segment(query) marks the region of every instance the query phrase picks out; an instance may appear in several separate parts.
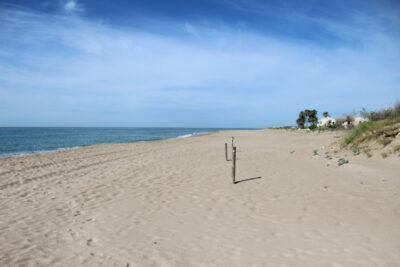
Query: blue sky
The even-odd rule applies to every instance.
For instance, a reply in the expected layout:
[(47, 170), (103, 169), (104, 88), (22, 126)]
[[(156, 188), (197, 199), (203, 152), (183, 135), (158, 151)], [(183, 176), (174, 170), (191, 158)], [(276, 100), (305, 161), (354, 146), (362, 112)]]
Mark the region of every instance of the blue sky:
[(328, 111), (336, 117), (362, 108), (377, 109), (392, 105), (396, 100), (400, 100), (400, 5), (398, 1), (285, 1), (229, 0), (114, 1), (96, 0), (9, 1), (0, 1), (0, 126), (139, 126), (218, 127), (268, 127), (294, 124), (299, 111), (308, 108), (316, 108), (319, 112)]

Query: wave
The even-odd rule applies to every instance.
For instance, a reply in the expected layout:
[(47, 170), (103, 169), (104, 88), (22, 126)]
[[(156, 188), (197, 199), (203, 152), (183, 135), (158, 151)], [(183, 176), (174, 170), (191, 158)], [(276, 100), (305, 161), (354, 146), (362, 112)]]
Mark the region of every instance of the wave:
[(175, 138), (181, 139), (179, 138), (187, 138), (196, 136), (200, 136), (209, 134), (209, 132), (197, 132), (189, 134), (181, 135)]

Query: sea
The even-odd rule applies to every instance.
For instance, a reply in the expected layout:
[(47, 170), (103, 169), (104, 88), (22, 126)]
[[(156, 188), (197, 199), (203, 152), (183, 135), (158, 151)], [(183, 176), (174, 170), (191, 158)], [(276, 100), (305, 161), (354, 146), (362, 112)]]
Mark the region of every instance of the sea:
[(73, 149), (96, 144), (129, 143), (179, 138), (185, 138), (198, 135), (202, 135), (213, 132), (224, 130), (233, 130), (225, 128), (126, 128), (106, 128), (84, 127), (0, 127), (0, 157), (18, 156), (36, 153), (43, 153)]

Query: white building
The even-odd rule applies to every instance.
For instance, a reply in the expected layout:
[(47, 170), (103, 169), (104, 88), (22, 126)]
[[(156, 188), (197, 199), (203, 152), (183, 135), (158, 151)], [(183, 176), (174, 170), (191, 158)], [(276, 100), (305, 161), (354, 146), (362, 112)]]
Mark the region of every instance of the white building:
[(329, 117), (324, 117), (319, 120), (318, 123), (318, 127), (327, 127), (331, 125), (335, 125), (336, 123), (336, 119), (333, 118), (328, 116)]
[(369, 121), (369, 119), (368, 118), (360, 117), (354, 117), (350, 122), (349, 124), (346, 120), (342, 125), (342, 126), (346, 129), (353, 127), (365, 122)]
[(361, 123), (369, 121), (369, 119), (361, 117), (355, 117), (353, 123), (354, 126), (356, 126)]

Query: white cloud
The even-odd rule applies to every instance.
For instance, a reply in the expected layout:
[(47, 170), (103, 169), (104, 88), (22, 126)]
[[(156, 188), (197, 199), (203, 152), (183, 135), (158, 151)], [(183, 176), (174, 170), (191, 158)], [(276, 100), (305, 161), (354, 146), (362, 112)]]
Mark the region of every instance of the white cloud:
[[(247, 126), (262, 126), (281, 121), (285, 123), (292, 122), (298, 110), (308, 107), (322, 108), (332, 112), (347, 111), (364, 105), (372, 108), (392, 102), (396, 97), (400, 97), (399, 82), (400, 57), (398, 37), (372, 30), (368, 35), (351, 30), (362, 45), (356, 48), (346, 46), (334, 48), (324, 48), (310, 43), (289, 41), (249, 32), (239, 32), (233, 29), (217, 29), (185, 24), (184, 30), (195, 33), (198, 38), (189, 40), (176, 35), (156, 35), (132, 29), (123, 29), (95, 23), (78, 17), (58, 16), (9, 12), (0, 21), (3, 26), (0, 30), (1, 41), (0, 52), (0, 106), (9, 113), (21, 109), (43, 110), (43, 114), (55, 113), (67, 116), (73, 109), (87, 114), (95, 113), (102, 114), (106, 111), (117, 113), (119, 119), (150, 120), (150, 114), (160, 110), (179, 110), (188, 114), (182, 123), (198, 123), (200, 119), (196, 117), (199, 112), (216, 111), (209, 117), (209, 121), (223, 121), (226, 126), (234, 126), (238, 119), (248, 122)], [(158, 121), (168, 121), (167, 113), (157, 114)], [(237, 109), (236, 116), (224, 119), (220, 117)], [(335, 27), (337, 31), (347, 34), (347, 28)]]
[(64, 3), (63, 7), (66, 12), (73, 12), (82, 11), (83, 9), (82, 5), (77, 3), (77, 1), (75, 0), (69, 0)]
[(185, 22), (184, 26), (184, 30), (189, 34), (196, 36), (195, 27), (191, 24), (187, 22)]
[(73, 0), (69, 0), (71, 1), (67, 1), (64, 5), (64, 9), (67, 11), (73, 11), (76, 7), (76, 2)]

